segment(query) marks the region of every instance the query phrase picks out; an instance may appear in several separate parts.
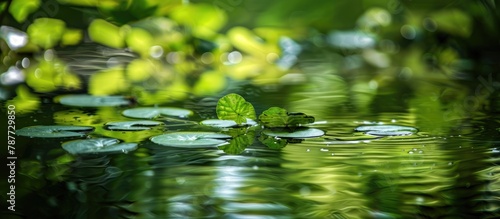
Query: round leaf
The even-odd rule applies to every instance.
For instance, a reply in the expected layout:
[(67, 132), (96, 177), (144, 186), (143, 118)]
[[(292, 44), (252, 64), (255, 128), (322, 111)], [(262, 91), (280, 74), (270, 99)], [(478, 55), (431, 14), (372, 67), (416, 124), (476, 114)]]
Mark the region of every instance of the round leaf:
[(122, 112), (123, 115), (127, 117), (135, 118), (148, 119), (152, 119), (160, 116), (161, 115), (168, 116), (172, 116), (184, 118), (189, 116), (193, 114), (194, 113), (190, 110), (180, 108), (168, 107), (141, 107), (139, 108), (135, 108), (126, 110)]
[(362, 126), (355, 128), (355, 131), (362, 132), (363, 132), (370, 135), (381, 136), (398, 136), (411, 135), (419, 131), (416, 128), (404, 126), (392, 125), (373, 125), (371, 126)]
[(131, 102), (125, 98), (127, 97), (121, 96), (102, 96), (82, 95), (65, 95), (58, 98), (58, 102), (64, 105), (70, 106), (83, 107), (101, 107), (116, 106), (127, 105)]
[(163, 124), (164, 123), (156, 121), (148, 120), (141, 120), (137, 121), (131, 121), (113, 122), (109, 122), (104, 125), (108, 127), (106, 128), (112, 130), (131, 131), (137, 131), (146, 130), (150, 129), (151, 126), (155, 126)]
[(177, 147), (186, 148), (203, 148), (212, 147), (227, 143), (228, 142), (222, 139), (227, 139), (231, 138), (231, 136), (223, 134), (211, 132), (177, 132), (173, 133), (169, 133), (157, 136), (151, 138), (151, 141), (157, 144), (165, 146)]
[(252, 104), (248, 102), (241, 96), (237, 94), (232, 93), (225, 96), (219, 99), (216, 109), (217, 115), (219, 119), (228, 120), (234, 120), (237, 124), (241, 124), (247, 121), (247, 119), (256, 119), (256, 116), (254, 108)]
[(120, 143), (120, 141), (116, 139), (110, 138), (96, 138), (94, 139), (89, 139), (77, 140), (66, 142), (62, 145), (63, 149), (72, 154), (81, 154), (114, 153), (118, 152), (119, 153), (126, 153), (133, 150), (137, 149), (137, 143)]
[(22, 136), (42, 138), (51, 138), (72, 137), (82, 137), (87, 134), (80, 132), (89, 132), (93, 130), (93, 127), (81, 126), (61, 126), (55, 125), (53, 126), (35, 126), (25, 127), (20, 129), (16, 131), (16, 134)]
[(312, 128), (301, 128), (297, 129), (293, 130), (295, 131), (290, 131), (287, 129), (267, 129), (263, 131), (263, 134), (270, 136), (284, 138), (296, 138), (300, 139), (305, 138), (310, 138), (324, 136), (325, 132), (321, 130)]

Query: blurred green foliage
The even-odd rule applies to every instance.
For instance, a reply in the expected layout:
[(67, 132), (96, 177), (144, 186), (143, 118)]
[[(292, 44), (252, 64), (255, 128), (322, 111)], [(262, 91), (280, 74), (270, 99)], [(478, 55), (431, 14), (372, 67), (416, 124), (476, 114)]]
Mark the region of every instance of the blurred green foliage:
[[(471, 1), (402, 1), (362, 0), (329, 2), (284, 1), (172, 0), (126, 0), (85, 1), (67, 0), (48, 1), (26, 0), (13, 0), (5, 14), (2, 24), (18, 28), (28, 33), (29, 43), (23, 48), (14, 50), (2, 45), (2, 58), (4, 66), (14, 66), (27, 53), (34, 54), (30, 65), (22, 70), (29, 90), (40, 93), (55, 92), (85, 92), (95, 95), (124, 94), (134, 96), (141, 105), (152, 105), (184, 100), (193, 95), (198, 97), (218, 95), (239, 81), (247, 81), (256, 86), (265, 87), (273, 86), (290, 92), (286, 108), (311, 114), (311, 110), (328, 114), (332, 108), (339, 109), (352, 107), (364, 113), (382, 96), (402, 92), (419, 93), (421, 84), (411, 82), (416, 79), (449, 86), (447, 92), (458, 92), (456, 96), (445, 95), (437, 97), (445, 108), (451, 103), (456, 103), (467, 94), (468, 90), (463, 88), (473, 87), (479, 76), (499, 66), (493, 61), (498, 43), (498, 9), (494, 1), (485, 0)], [(134, 60), (122, 63), (111, 58), (97, 63), (106, 67), (91, 74), (82, 75), (75, 67), (87, 68), (73, 58), (58, 57), (58, 50), (71, 47), (78, 54), (80, 46), (84, 47), (90, 43), (96, 43), (110, 48), (110, 52), (129, 55)], [(285, 38), (299, 45), (296, 50)], [(10, 39), (4, 33), (1, 38), (6, 42)], [(47, 59), (45, 51), (50, 51), (52, 58)], [(5, 96), (14, 97), (16, 93), (11, 91)], [(443, 88), (436, 88), (435, 92), (441, 93)], [(82, 60), (91, 55), (82, 54)]]

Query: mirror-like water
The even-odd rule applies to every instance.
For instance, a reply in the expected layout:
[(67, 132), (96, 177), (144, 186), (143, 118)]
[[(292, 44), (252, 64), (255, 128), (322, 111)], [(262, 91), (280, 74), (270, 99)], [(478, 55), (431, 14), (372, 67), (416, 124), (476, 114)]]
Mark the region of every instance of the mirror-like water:
[[(281, 150), (270, 149), (257, 140), (240, 154), (232, 155), (216, 148), (197, 148), (189, 149), (160, 146), (149, 141), (144, 131), (132, 132), (115, 132), (112, 137), (120, 139), (142, 139), (137, 150), (126, 153), (83, 156), (71, 156), (61, 148), (62, 139), (19, 138), (17, 148), (20, 157), (17, 178), (16, 212), (29, 218), (52, 218), (56, 217), (87, 218), (494, 218), (499, 216), (500, 179), (499, 174), (500, 147), (495, 123), (499, 118), (493, 116), (462, 122), (458, 125), (434, 124), (424, 120), (419, 112), (404, 112), (384, 112), (368, 114), (339, 112), (334, 115), (318, 117), (314, 127), (325, 131), (325, 136), (290, 143)], [(377, 136), (355, 131), (356, 126), (381, 125), (397, 125), (418, 128), (418, 132), (410, 135)], [(41, 116), (55, 111), (54, 115), (70, 114), (71, 110), (63, 109), (56, 105), (49, 104), (33, 115), (18, 118), (19, 126), (53, 122), (53, 118)], [(85, 110), (90, 117), (99, 115), (99, 111), (108, 110), (118, 115), (124, 108)], [(55, 124), (65, 124), (73, 123), (55, 118)], [(169, 130), (184, 129), (174, 126)], [(85, 118), (73, 118), (77, 121)]]

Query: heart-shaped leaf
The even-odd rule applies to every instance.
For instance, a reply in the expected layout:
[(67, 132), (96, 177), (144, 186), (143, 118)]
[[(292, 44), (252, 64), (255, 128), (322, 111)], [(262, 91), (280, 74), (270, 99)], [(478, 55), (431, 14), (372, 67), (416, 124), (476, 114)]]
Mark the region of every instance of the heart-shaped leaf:
[(247, 119), (251, 119), (255, 120), (256, 116), (254, 108), (252, 104), (248, 102), (241, 96), (237, 94), (232, 93), (225, 96), (220, 99), (217, 104), (216, 111), (218, 118), (224, 120), (234, 120), (237, 124), (241, 124), (247, 121)]

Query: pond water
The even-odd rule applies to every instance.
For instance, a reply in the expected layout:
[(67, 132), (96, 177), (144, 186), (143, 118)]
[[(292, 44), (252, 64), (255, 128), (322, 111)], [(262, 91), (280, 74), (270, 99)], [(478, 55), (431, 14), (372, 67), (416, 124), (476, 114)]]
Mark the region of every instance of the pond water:
[(499, 11), (495, 1), (381, 1), (377, 0), (341, 1), (317, 1), (313, 4), (298, 0), (277, 1), (179, 0), (164, 1), (136, 0), (79, 1), (75, 0), (16, 0), (0, 2), (0, 126), (3, 130), (0, 154), (6, 161), (0, 186), (1, 218), (119, 218), (142, 219), (165, 218), (299, 218), (500, 218), (500, 70)]
[[(217, 148), (183, 148), (162, 146), (151, 142), (148, 138), (164, 131), (191, 130), (193, 126), (167, 126), (159, 131), (111, 131), (102, 129), (103, 123), (125, 119), (120, 113), (131, 106), (90, 108), (70, 107), (48, 102), (35, 112), (20, 116), (16, 119), (17, 129), (33, 125), (91, 125), (96, 128), (94, 136), (105, 136), (138, 143), (138, 149), (125, 153), (77, 155), (69, 155), (60, 145), (69, 139), (17, 137), (18, 172), (16, 180), (16, 214), (10, 214), (14, 218), (269, 218), (495, 218), (499, 217), (500, 177), (500, 146), (497, 115), (484, 115), (465, 118), (448, 118), (444, 112), (434, 110), (430, 113), (424, 109), (432, 109), (432, 104), (416, 105), (408, 104), (414, 97), (402, 101), (402, 105), (387, 104), (386, 100), (401, 94), (384, 95), (384, 100), (374, 101), (369, 111), (362, 112), (329, 106), (334, 99), (324, 98), (314, 105), (298, 108), (316, 117), (316, 122), (310, 126), (325, 131), (325, 136), (289, 142), (283, 149), (272, 149), (256, 140), (238, 153), (231, 154)], [(401, 135), (377, 136), (355, 131), (357, 127), (367, 125), (397, 125), (416, 128), (418, 132)], [(281, 103), (285, 91), (253, 92), (247, 99), (255, 101), (256, 111), (260, 112), (274, 103)], [(199, 115), (190, 119), (198, 122), (204, 118), (215, 118), (214, 110), (205, 108), (206, 105), (215, 106), (214, 100), (202, 101), (197, 100), (172, 105), (190, 109)], [(304, 98), (295, 101), (309, 101)]]

